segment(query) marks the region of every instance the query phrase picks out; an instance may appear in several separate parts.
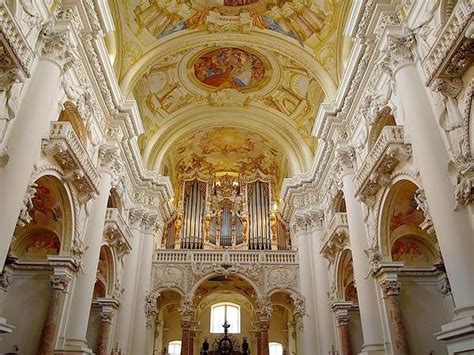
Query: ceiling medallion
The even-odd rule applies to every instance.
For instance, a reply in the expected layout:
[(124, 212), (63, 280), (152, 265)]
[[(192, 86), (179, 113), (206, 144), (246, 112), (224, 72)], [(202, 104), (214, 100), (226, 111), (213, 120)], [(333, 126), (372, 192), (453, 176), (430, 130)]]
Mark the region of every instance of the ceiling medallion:
[(232, 47), (221, 47), (223, 48), (212, 49), (198, 55), (197, 58), (191, 61), (192, 76), (200, 84), (204, 86), (209, 90), (214, 91), (225, 89), (234, 89), (243, 92), (253, 91), (260, 88), (267, 83), (269, 77), (270, 65), (265, 61), (255, 54), (244, 49)]

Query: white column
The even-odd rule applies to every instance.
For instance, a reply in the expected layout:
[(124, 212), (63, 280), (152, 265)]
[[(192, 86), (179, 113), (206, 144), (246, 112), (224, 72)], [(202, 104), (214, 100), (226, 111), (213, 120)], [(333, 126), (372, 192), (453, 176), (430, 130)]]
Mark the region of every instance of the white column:
[(328, 265), (322, 254), (320, 252), (320, 241), (323, 235), (322, 220), (320, 219), (315, 220), (313, 219), (309, 236), (312, 264), (314, 272), (314, 287), (316, 307), (317, 321), (319, 333), (320, 351), (321, 354), (328, 354), (332, 347), (336, 345), (335, 340), (335, 330), (332, 312), (329, 306), (328, 300), (329, 284)]
[(148, 292), (151, 291), (151, 279), (154, 244), (154, 240), (157, 223), (157, 215), (147, 215), (144, 219), (144, 229), (140, 259), (139, 276), (135, 304), (135, 308), (133, 328), (131, 343), (131, 354), (139, 354), (148, 355), (152, 353), (154, 332), (153, 329), (154, 321), (150, 322), (146, 317), (145, 312), (145, 299)]
[(367, 234), (364, 223), (364, 217), (361, 203), (356, 198), (356, 193), (353, 181), (353, 169), (354, 155), (352, 150), (339, 149), (337, 152), (338, 161), (341, 171), (343, 186), (343, 191), (346, 204), (350, 242), (353, 260), (354, 276), (356, 284), (364, 342), (361, 354), (385, 354), (383, 329), (377, 294), (375, 281), (371, 278), (366, 277), (369, 269), (368, 258), (365, 253), (368, 248)]
[(136, 294), (139, 276), (139, 266), (141, 243), (142, 240), (141, 229), (144, 213), (142, 209), (132, 209), (130, 213), (129, 223), (133, 237), (132, 244), (132, 249), (129, 255), (126, 256), (122, 280), (122, 287), (124, 291), (121, 297), (121, 302), (117, 318), (117, 323), (113, 345), (118, 344), (118, 348), (126, 354), (130, 354), (131, 337), (133, 326)]
[(10, 133), (7, 144), (8, 162), (0, 171), (0, 270), (2, 269), (9, 249), (11, 239), (14, 232), (18, 217), (23, 206), (23, 201), (28, 187), (35, 163), (40, 157), (42, 138), (48, 135), (50, 121), (56, 120), (58, 115), (58, 104), (61, 74), (68, 66), (70, 55), (69, 39), (70, 34), (69, 27), (59, 31), (50, 33), (43, 31), (39, 41), (41, 47), (39, 52), (40, 58), (30, 81), (26, 83), (26, 90), (24, 94)]
[[(412, 52), (414, 41), (413, 37), (399, 38), (388, 36), (387, 62), (391, 65), (403, 112), (405, 128), (411, 140), (414, 159), (419, 170), (432, 219), (450, 283), (455, 305), (455, 321), (451, 325), (443, 326), (443, 332), (449, 332), (451, 328), (453, 337), (461, 337), (470, 332), (472, 337), (472, 328), (474, 324), (474, 232), (470, 221), (468, 209), (462, 207), (455, 210), (455, 188), (447, 173), (449, 157), (444, 145), (427, 93), (414, 63)], [(471, 339), (469, 349), (474, 349), (474, 339)]]
[(114, 174), (114, 168), (117, 163), (117, 147), (105, 145), (101, 147), (100, 151), (101, 167), (101, 179), (99, 187), (99, 195), (92, 202), (85, 232), (84, 244), (88, 248), (83, 255), (82, 259), (83, 267), (83, 273), (78, 273), (74, 286), (71, 305), (70, 307), (66, 329), (64, 352), (72, 352), (76, 354), (84, 354), (93, 352), (88, 348), (86, 337), (89, 317), (97, 271), (101, 245), (103, 236), (105, 218), (108, 200)]
[(300, 291), (305, 300), (306, 314), (301, 321), (303, 324), (303, 328), (300, 332), (301, 338), (301, 354), (309, 354), (314, 353), (315, 349), (319, 349), (318, 338), (318, 333), (316, 317), (318, 316), (315, 311), (315, 304), (313, 294), (313, 285), (310, 255), (311, 252), (308, 232), (305, 220), (298, 220), (293, 225), (292, 232), (296, 235), (297, 241), (299, 265), (299, 281)]

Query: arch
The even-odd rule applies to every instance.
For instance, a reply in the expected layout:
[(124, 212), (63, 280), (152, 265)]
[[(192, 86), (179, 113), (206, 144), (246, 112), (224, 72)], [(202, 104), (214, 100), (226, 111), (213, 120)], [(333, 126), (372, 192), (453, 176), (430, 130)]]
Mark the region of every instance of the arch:
[[(212, 278), (220, 276), (225, 276), (225, 272), (212, 272), (208, 274), (207, 274), (199, 279), (193, 286), (191, 290), (188, 294), (192, 295), (194, 298), (194, 294), (195, 296), (197, 290), (207, 281), (208, 281)], [(253, 281), (245, 275), (239, 272), (234, 272), (230, 274), (238, 277), (245, 281), (251, 286), (257, 297), (261, 295), (260, 289), (259, 288), (255, 283), (254, 281)]]
[[(424, 222), (425, 218), (423, 211), (418, 207), (416, 195), (420, 188), (418, 183), (413, 178), (406, 176), (398, 176), (387, 189), (384, 197), (381, 203), (381, 209), (378, 232), (379, 243), (383, 258), (393, 260), (394, 252), (396, 256), (395, 259), (401, 261), (405, 261), (410, 264), (410, 259), (418, 259), (426, 264), (435, 262), (438, 257), (438, 252), (436, 247), (437, 241), (435, 236), (423, 230), (420, 226)], [(392, 249), (396, 246), (396, 250)]]
[(284, 36), (275, 32), (260, 32), (259, 39), (249, 34), (239, 34), (238, 37), (231, 35), (211, 33), (200, 31), (198, 32), (193, 32), (174, 34), (157, 40), (155, 46), (142, 56), (140, 60), (133, 65), (124, 75), (120, 83), (120, 86), (124, 95), (129, 96), (141, 76), (146, 73), (149, 68), (163, 57), (173, 55), (186, 49), (195, 48), (198, 44), (213, 43), (219, 43), (223, 46), (237, 46), (248, 45), (265, 50), (276, 51), (281, 55), (292, 59), (306, 69), (319, 83), (323, 89), (327, 98), (331, 99), (336, 96), (337, 85), (321, 64), (317, 62), (311, 52), (294, 41), (290, 41)]
[(346, 248), (340, 252), (337, 262), (336, 273), (336, 291), (339, 298), (345, 301), (351, 301), (357, 304), (357, 291), (355, 286), (354, 277), (354, 272), (352, 264), (352, 252), (350, 248)]
[(94, 286), (94, 298), (101, 297), (107, 297), (112, 296), (115, 287), (116, 275), (116, 257), (114, 252), (112, 248), (106, 244), (103, 244), (100, 249), (99, 262), (97, 268), (97, 279), (96, 284), (99, 289), (102, 285), (104, 293), (96, 296), (95, 292), (96, 288)]
[(368, 149), (369, 153), (370, 151), (381, 134), (384, 127), (389, 126), (396, 126), (395, 118), (392, 113), (392, 109), (388, 106), (384, 106), (386, 107), (381, 108), (378, 113), (375, 121), (370, 130), (369, 135), (367, 141)]
[(64, 104), (64, 108), (60, 113), (58, 121), (63, 122), (67, 122), (71, 123), (74, 131), (85, 149), (87, 149), (89, 140), (89, 133), (79, 112), (75, 104), (67, 100)]
[[(296, 129), (281, 115), (272, 114), (270, 118), (275, 125), (268, 125), (268, 111), (260, 108), (253, 107), (249, 109), (210, 109), (203, 105), (200, 109), (189, 110), (172, 115), (155, 133), (148, 143), (143, 154), (145, 164), (149, 169), (159, 171), (162, 165), (166, 163), (166, 157), (173, 144), (192, 132), (197, 130), (222, 126), (239, 128), (259, 133), (277, 143), (287, 157), (289, 165), (289, 174), (297, 174), (305, 171), (310, 167), (312, 160), (312, 153), (306, 145), (301, 143), (303, 139)], [(218, 115), (219, 120), (215, 121)]]
[[(29, 196), (27, 210), (20, 216), (18, 224), (14, 232), (14, 236), (11, 247), (12, 256), (29, 255), (34, 258), (45, 258), (48, 253), (60, 248), (52, 254), (68, 254), (71, 245), (74, 233), (74, 221), (72, 195), (66, 185), (62, 182), (61, 178), (57, 172), (45, 171), (35, 178), (28, 191)], [(33, 254), (25, 250), (21, 250), (24, 247), (32, 248)], [(34, 243), (30, 246), (28, 240)]]

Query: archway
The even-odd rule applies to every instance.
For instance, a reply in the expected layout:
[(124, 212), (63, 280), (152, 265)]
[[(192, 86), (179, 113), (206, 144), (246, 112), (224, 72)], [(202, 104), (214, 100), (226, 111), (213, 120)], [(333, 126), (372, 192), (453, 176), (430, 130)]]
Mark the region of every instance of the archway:
[(436, 236), (432, 230), (429, 211), (423, 210), (424, 192), (411, 180), (399, 179), (388, 190), (382, 205), (382, 213), (380, 223), (380, 242), (383, 259), (398, 263), (402, 265), (398, 274), (398, 280), (400, 284), (399, 303), (408, 346), (411, 353), (428, 353), (432, 351), (444, 353), (443, 344), (437, 341), (434, 335), (440, 327), (451, 319), (453, 305), (445, 272), (437, 242)]
[[(68, 255), (73, 233), (73, 221), (71, 203), (68, 192), (63, 182), (53, 175), (44, 175), (31, 184), (27, 196), (27, 208), (21, 212), (18, 220), (3, 273), (3, 278), (1, 294), (2, 317), (17, 320), (13, 325), (17, 328), (14, 333), (2, 340), (1, 347), (1, 352), (9, 352), (17, 348), (20, 353), (36, 353), (44, 344), (46, 336), (42, 336), (48, 316), (52, 294), (57, 288), (55, 274), (55, 259), (60, 255)], [(48, 324), (48, 342), (56, 337), (58, 328), (56, 324)], [(67, 282), (64, 287), (67, 288)]]

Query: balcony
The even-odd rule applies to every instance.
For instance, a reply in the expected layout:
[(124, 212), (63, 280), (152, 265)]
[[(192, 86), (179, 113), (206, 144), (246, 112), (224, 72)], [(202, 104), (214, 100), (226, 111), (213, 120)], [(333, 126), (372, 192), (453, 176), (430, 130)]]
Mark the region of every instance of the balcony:
[(470, 66), (474, 57), (473, 55), (474, 41), (468, 33), (471, 26), (472, 28), (472, 20), (474, 8), (472, 1), (466, 0), (458, 0), (451, 14), (436, 41), (432, 46), (430, 51), (423, 62), (423, 67), (427, 78), (426, 85), (430, 86), (435, 79), (448, 79), (461, 77)]
[(131, 249), (131, 242), (132, 236), (122, 216), (117, 208), (107, 208), (104, 227), (104, 238), (112, 248), (114, 248), (119, 258), (122, 258), (124, 255), (129, 253)]
[(338, 250), (342, 249), (345, 245), (349, 243), (349, 237), (348, 224), (347, 213), (335, 213), (329, 224), (325, 234), (324, 233), (323, 238), (321, 241), (322, 248), (321, 249), (322, 253), (330, 260), (335, 257)]
[(399, 162), (404, 161), (409, 159), (411, 155), (411, 145), (404, 143), (404, 131), (402, 126), (385, 126), (379, 137), (360, 168), (355, 175), (354, 179), (357, 195), (361, 200), (369, 204), (374, 201), (376, 193), (384, 186), (389, 183), (391, 174)]
[(71, 181), (72, 183), (80, 193), (81, 198), (87, 199), (98, 193), (98, 187), (100, 176), (88, 154), (82, 145), (73, 128), (69, 122), (52, 122), (50, 128), (49, 140), (43, 140), (42, 150), (45, 155), (53, 157), (65, 172), (65, 179)]
[(154, 262), (159, 264), (176, 263), (192, 263), (215, 264), (254, 264), (279, 265), (298, 265), (297, 251), (252, 251), (246, 250), (242, 251), (236, 250), (157, 250), (155, 253)]

